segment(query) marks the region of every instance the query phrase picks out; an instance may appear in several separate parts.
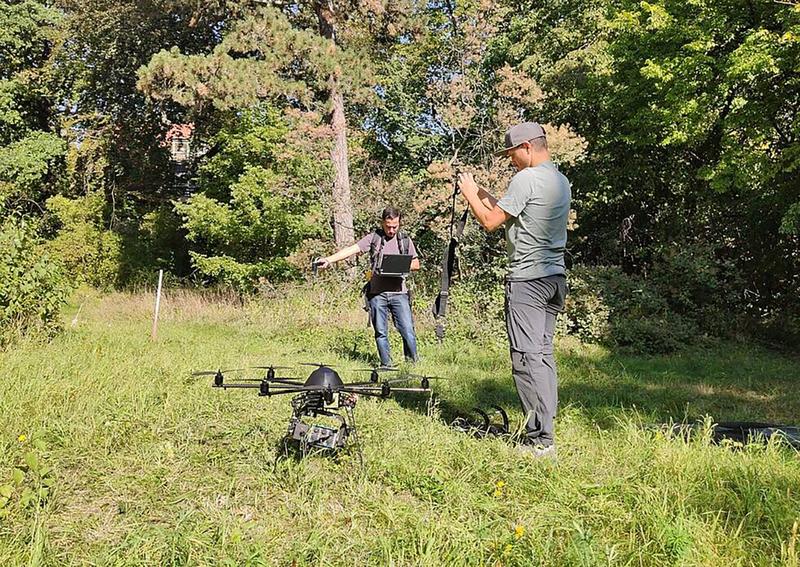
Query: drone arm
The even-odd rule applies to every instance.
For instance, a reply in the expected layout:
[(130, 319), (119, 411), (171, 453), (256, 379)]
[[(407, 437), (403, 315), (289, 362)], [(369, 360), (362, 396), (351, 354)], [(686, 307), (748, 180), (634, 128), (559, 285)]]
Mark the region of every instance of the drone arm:
[(261, 396), (270, 396), (288, 393), (296, 393), (308, 391), (308, 388), (302, 385), (293, 385), (281, 383), (262, 382), (258, 383), (222, 383), (219, 387), (226, 389), (230, 388), (237, 389), (258, 389)]
[(404, 388), (400, 388), (390, 387), (387, 383), (383, 386), (377, 387), (373, 384), (372, 387), (359, 386), (361, 387), (350, 387), (353, 385), (348, 385), (340, 390), (347, 392), (354, 393), (362, 395), (380, 397), (387, 397), (394, 392), (430, 392), (430, 388), (412, 388), (408, 387)]
[(304, 386), (304, 383), (292, 379), (286, 378), (274, 378), (268, 381), (269, 383), (274, 384), (278, 386), (285, 386), (283, 385), (292, 386), (297, 386), (299, 387)]

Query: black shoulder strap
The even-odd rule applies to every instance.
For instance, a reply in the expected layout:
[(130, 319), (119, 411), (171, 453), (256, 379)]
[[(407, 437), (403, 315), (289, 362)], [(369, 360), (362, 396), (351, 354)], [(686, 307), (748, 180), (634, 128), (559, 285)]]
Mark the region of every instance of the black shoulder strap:
[(377, 229), (372, 233), (372, 237), (370, 243), (370, 266), (375, 269), (379, 254), (383, 247), (384, 239), (382, 230)]
[(398, 247), (399, 253), (405, 255), (409, 254), (410, 246), (410, 237), (406, 233), (402, 232), (398, 232)]

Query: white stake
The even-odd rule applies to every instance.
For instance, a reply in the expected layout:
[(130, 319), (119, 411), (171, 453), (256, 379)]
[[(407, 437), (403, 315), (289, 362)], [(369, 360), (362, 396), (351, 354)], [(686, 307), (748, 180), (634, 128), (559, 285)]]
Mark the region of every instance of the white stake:
[(163, 269), (159, 271), (159, 276), (157, 292), (156, 297), (154, 317), (151, 335), (151, 340), (155, 341), (157, 337), (157, 332), (158, 318), (160, 307), (160, 302), (162, 286), (163, 274)]

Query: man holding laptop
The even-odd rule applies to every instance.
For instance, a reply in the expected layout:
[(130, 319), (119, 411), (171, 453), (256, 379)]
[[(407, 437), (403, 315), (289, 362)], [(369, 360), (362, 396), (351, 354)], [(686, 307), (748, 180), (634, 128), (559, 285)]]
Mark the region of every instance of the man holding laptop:
[(366, 252), (370, 252), (370, 270), (365, 291), (378, 352), (383, 366), (392, 366), (392, 361), (388, 338), (388, 317), (390, 312), (395, 325), (402, 337), (405, 359), (413, 362), (418, 359), (416, 341), (408, 290), (405, 283), (406, 276), (412, 271), (418, 270), (420, 266), (415, 247), (409, 236), (399, 230), (401, 215), (399, 211), (389, 205), (382, 213), (381, 227), (363, 237), (356, 243), (318, 261), (317, 268), (324, 269), (337, 262), (358, 254)]

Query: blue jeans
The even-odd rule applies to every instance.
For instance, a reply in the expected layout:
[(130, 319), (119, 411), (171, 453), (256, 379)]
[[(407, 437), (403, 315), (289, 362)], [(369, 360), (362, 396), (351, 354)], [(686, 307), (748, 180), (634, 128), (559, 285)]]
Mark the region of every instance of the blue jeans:
[(370, 317), (373, 325), (376, 344), (382, 365), (387, 366), (392, 365), (392, 361), (388, 337), (388, 316), (391, 311), (395, 327), (401, 335), (403, 342), (404, 354), (407, 361), (417, 361), (417, 348), (412, 316), (408, 295), (404, 293), (381, 293), (369, 298)]

